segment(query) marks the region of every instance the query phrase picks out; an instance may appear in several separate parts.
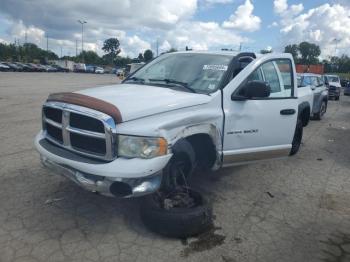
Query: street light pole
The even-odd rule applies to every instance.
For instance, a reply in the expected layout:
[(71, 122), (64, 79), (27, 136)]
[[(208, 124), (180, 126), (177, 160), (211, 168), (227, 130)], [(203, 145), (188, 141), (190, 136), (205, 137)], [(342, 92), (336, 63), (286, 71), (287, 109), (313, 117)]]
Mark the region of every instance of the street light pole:
[(82, 52), (81, 51), (82, 55), (82, 59), (84, 63), (84, 59), (83, 50), (84, 52), (83, 46), (84, 48), (83, 43), (83, 36), (84, 28), (84, 24), (88, 23), (85, 21), (78, 20), (79, 24), (80, 23), (82, 27), (81, 39), (82, 37), (81, 41), (82, 47), (81, 46)]

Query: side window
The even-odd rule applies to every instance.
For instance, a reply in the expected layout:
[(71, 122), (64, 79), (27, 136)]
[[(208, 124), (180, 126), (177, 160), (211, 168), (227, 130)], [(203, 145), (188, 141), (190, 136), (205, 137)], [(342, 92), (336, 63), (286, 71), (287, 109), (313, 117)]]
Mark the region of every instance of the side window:
[(262, 70), (264, 74), (265, 78), (265, 82), (266, 82), (270, 85), (271, 91), (271, 95), (272, 97), (273, 93), (277, 93), (281, 92), (281, 87), (279, 77), (273, 62), (268, 62), (262, 65)]
[[(288, 90), (290, 90), (292, 89), (293, 83), (292, 79), (293, 77), (293, 73), (291, 61), (287, 59), (279, 59), (281, 60), (276, 60), (276, 64), (280, 73), (282, 80), (282, 84), (285, 91)], [(290, 91), (288, 95), (288, 92), (285, 92), (286, 96), (291, 96), (291, 91)]]
[(307, 76), (304, 76), (303, 79), (302, 86), (304, 87), (310, 85), (312, 85), (311, 77)]
[[(252, 73), (247, 77), (246, 81), (252, 81), (256, 80), (261, 81), (268, 83), (271, 89), (270, 98), (283, 98), (292, 96), (292, 91), (294, 83), (293, 82), (293, 73), (292, 64), (289, 59), (277, 59), (273, 61), (266, 62), (259, 67)], [(243, 95), (240, 93), (244, 90), (239, 90), (237, 94)]]
[(319, 85), (317, 78), (318, 77), (312, 77), (312, 85), (316, 87)]
[(324, 85), (323, 80), (321, 77), (318, 77), (319, 86), (320, 86)]
[(259, 68), (255, 70), (252, 74), (248, 76), (247, 81), (252, 81), (256, 80), (260, 81), (264, 81), (263, 74), (262, 76), (261, 68)]

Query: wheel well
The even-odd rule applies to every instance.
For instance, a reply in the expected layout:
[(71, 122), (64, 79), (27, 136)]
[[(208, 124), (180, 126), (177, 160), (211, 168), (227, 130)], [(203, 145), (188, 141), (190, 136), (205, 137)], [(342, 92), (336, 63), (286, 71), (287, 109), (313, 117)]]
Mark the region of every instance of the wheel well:
[(185, 139), (190, 143), (194, 150), (196, 158), (196, 163), (198, 168), (205, 169), (209, 169), (215, 164), (217, 156), (216, 148), (211, 137), (207, 134), (197, 134), (189, 136)]
[(304, 107), (301, 111), (299, 115), (299, 119), (300, 118), (302, 122), (304, 127), (308, 125), (310, 118), (310, 107)]

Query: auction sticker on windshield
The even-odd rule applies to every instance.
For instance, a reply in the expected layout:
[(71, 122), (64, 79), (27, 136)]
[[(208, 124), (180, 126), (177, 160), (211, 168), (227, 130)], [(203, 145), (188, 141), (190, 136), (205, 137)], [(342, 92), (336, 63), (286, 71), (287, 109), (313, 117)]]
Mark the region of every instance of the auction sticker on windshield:
[(222, 71), (226, 71), (228, 68), (228, 66), (226, 65), (204, 65), (203, 68), (203, 70), (209, 70)]

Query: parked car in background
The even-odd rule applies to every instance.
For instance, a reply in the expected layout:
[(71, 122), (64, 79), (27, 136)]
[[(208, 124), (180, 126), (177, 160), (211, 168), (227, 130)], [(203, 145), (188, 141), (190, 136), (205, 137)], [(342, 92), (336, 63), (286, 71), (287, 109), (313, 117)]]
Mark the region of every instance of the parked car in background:
[(345, 96), (349, 96), (350, 94), (350, 80), (344, 88), (344, 94)]
[(348, 84), (349, 82), (349, 80), (348, 79), (342, 78), (340, 79), (341, 87), (345, 88)]
[(304, 127), (308, 125), (309, 122), (312, 115), (313, 102), (314, 98), (313, 92), (310, 85), (308, 85), (302, 84), (303, 77), (299, 74), (297, 74), (297, 84), (298, 90), (297, 94), (299, 106), (297, 110), (306, 112), (301, 119)]
[(324, 83), (321, 75), (314, 74), (308, 73), (304, 73), (306, 74), (298, 74), (298, 86), (310, 87), (313, 93), (313, 104), (311, 113), (311, 117), (315, 119), (320, 120), (326, 112), (327, 108), (328, 100), (328, 92), (327, 88)]
[(13, 63), (21, 67), (23, 72), (32, 72), (32, 68), (29, 66), (23, 63), (22, 63), (17, 62)]
[(57, 69), (51, 65), (44, 65), (44, 66), (46, 70), (46, 72), (57, 72)]
[(74, 64), (74, 72), (78, 72), (85, 73), (86, 71), (86, 65), (83, 63), (78, 63)]
[(4, 63), (0, 63), (0, 71), (5, 72), (11, 71), (11, 68), (5, 64)]
[(340, 79), (338, 75), (324, 75), (323, 78), (323, 80), (328, 89), (328, 92), (329, 98), (334, 98), (335, 100), (339, 100), (341, 91), (341, 86)]
[(88, 73), (95, 73), (96, 66), (92, 65), (86, 65), (86, 68), (85, 72)]
[(69, 72), (69, 69), (67, 68), (65, 68), (59, 65), (53, 64), (55, 65), (50, 65), (57, 70), (55, 71), (57, 72)]
[(134, 63), (128, 64), (125, 71), (126, 71), (126, 75), (129, 75), (133, 73), (139, 69), (140, 68), (144, 66), (146, 64), (143, 62), (139, 63)]
[(95, 73), (98, 74), (104, 74), (104, 69), (101, 67), (95, 67)]
[(17, 65), (13, 63), (7, 62), (3, 62), (3, 64), (9, 67), (11, 71), (19, 72), (22, 71), (20, 66)]

